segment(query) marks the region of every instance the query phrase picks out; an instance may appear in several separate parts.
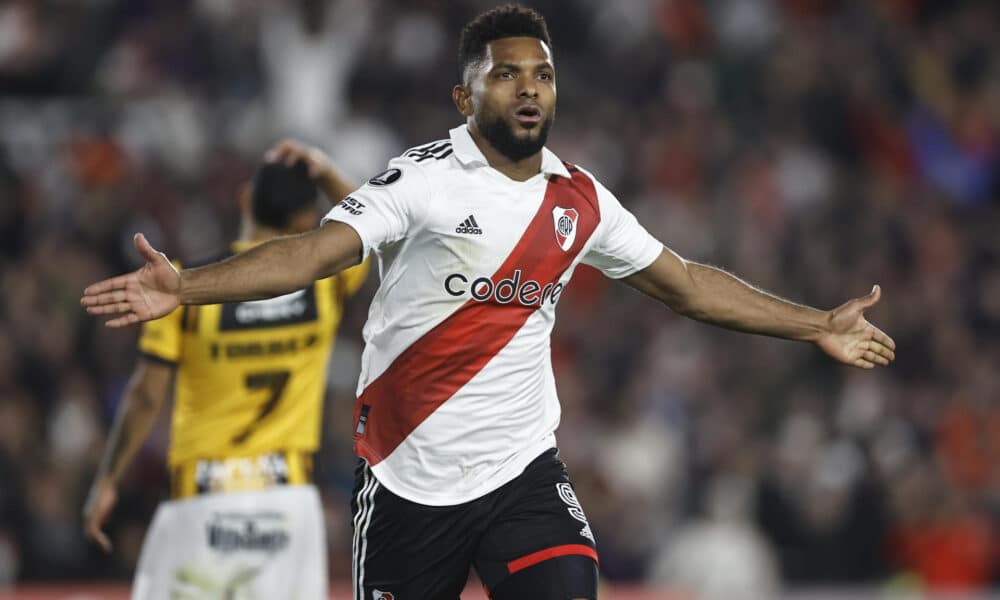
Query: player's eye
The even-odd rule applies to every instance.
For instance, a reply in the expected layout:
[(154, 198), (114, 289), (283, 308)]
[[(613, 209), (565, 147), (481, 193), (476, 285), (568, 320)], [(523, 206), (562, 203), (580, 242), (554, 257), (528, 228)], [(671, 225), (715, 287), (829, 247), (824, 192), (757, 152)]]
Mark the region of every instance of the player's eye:
[(553, 80), (553, 76), (551, 73), (547, 72), (541, 72), (538, 77), (543, 80), (548, 81), (549, 81)]
[(514, 77), (514, 73), (510, 71), (501, 71), (498, 75), (499, 78), (504, 79), (513, 79)]

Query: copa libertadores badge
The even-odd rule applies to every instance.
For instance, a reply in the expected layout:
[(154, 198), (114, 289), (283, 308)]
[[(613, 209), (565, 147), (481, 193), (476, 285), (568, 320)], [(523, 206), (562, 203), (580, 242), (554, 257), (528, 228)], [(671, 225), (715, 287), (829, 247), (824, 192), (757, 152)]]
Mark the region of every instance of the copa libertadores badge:
[(568, 251), (573, 244), (576, 235), (577, 227), (576, 227), (579, 215), (576, 209), (557, 206), (553, 208), (553, 216), (556, 240), (560, 247), (564, 251)]
[(385, 186), (393, 183), (400, 179), (402, 173), (400, 169), (394, 168), (390, 168), (369, 179), (368, 183), (377, 186)]

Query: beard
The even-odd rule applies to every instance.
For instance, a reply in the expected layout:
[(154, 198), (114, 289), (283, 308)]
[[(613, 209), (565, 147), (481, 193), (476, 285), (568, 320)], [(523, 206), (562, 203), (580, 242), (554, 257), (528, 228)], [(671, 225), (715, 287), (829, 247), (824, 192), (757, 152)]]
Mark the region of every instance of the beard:
[(547, 140), (547, 134), (552, 124), (553, 116), (548, 115), (538, 126), (537, 136), (521, 138), (515, 135), (514, 128), (519, 126), (512, 125), (502, 117), (494, 114), (490, 115), (478, 124), (480, 133), (500, 153), (514, 161), (519, 161), (527, 158), (539, 152), (544, 146)]

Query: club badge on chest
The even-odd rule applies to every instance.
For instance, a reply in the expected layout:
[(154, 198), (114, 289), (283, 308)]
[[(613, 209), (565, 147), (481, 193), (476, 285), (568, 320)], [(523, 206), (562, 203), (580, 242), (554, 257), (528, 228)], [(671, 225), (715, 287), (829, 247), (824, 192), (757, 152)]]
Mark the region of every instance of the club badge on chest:
[(557, 206), (553, 208), (553, 221), (557, 243), (563, 251), (568, 251), (572, 246), (575, 239), (579, 214), (577, 210), (572, 208), (564, 208)]

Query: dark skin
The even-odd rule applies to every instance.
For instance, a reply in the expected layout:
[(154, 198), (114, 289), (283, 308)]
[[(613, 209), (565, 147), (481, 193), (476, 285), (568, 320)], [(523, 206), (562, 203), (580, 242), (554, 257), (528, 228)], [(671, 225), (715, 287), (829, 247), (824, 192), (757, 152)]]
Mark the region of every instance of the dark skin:
[(118, 501), (118, 485), (132, 459), (144, 444), (166, 399), (175, 370), (171, 366), (140, 358), (123, 395), (122, 406), (116, 416), (108, 441), (104, 457), (83, 509), (85, 535), (97, 544), (106, 552), (111, 552), (112, 546), (110, 539), (103, 529)]
[[(105, 452), (83, 510), (85, 535), (107, 552), (112, 552), (112, 543), (104, 529), (117, 503), (119, 484), (132, 461), (145, 442), (167, 397), (174, 374), (174, 367), (162, 363), (140, 358), (126, 388), (120, 409), (110, 432)], [(355, 183), (338, 171), (333, 162), (320, 150), (292, 140), (284, 140), (269, 150), (265, 157), (267, 161), (284, 163), (290, 166), (300, 159), (308, 165), (309, 175), (319, 186), (332, 205), (355, 189)], [(287, 229), (281, 230), (268, 227), (254, 221), (252, 217), (250, 182), (242, 187), (239, 199), (242, 216), (240, 240), (258, 242), (292, 234), (297, 234), (311, 230), (319, 217), (315, 210), (307, 207), (293, 215)], [(170, 270), (167, 274), (176, 273), (168, 263)]]
[[(360, 262), (363, 245), (353, 227), (334, 221), (305, 234), (277, 238), (223, 262), (178, 273), (163, 254), (156, 251), (140, 233), (135, 236), (136, 247), (148, 263), (135, 272), (96, 283), (85, 290), (81, 303), (92, 315), (114, 315), (108, 326), (119, 327), (160, 317), (181, 304), (205, 304), (250, 300), (288, 293)], [(887, 365), (894, 359), (895, 341), (864, 319), (864, 312), (880, 301), (881, 289), (875, 285), (869, 294), (849, 300), (833, 310), (826, 311), (796, 304), (761, 290), (717, 268), (684, 259), (666, 247), (651, 265), (622, 281), (656, 299), (678, 313), (691, 318), (735, 330), (814, 343), (825, 353), (843, 364), (868, 369)], [(453, 89), (452, 96), (459, 111), (468, 120), (470, 132), (492, 168), (515, 180), (524, 181), (540, 173), (541, 151), (519, 160), (504, 155), (482, 135), (481, 126), (497, 114), (511, 126), (516, 136), (537, 136), (540, 129), (515, 113), (525, 104), (538, 108), (533, 120), (552, 119), (556, 98), (555, 77), (549, 49), (539, 39), (518, 37), (490, 42), (486, 59), (468, 69), (465, 82)]]
[[(885, 365), (894, 358), (895, 343), (863, 318), (863, 312), (878, 301), (881, 291), (875, 286), (869, 295), (851, 301), (828, 313), (788, 302), (758, 289), (719, 269), (686, 260), (666, 248), (654, 264), (622, 281), (687, 316), (721, 326), (747, 332), (812, 342), (838, 361), (864, 368)], [(540, 172), (541, 151), (521, 160), (514, 160), (502, 154), (484, 137), (479, 125), (499, 115), (519, 139), (537, 139), (543, 122), (554, 117), (557, 95), (555, 72), (551, 50), (543, 41), (528, 36), (497, 40), (489, 44), (483, 60), (467, 70), (465, 83), (453, 87), (452, 98), (460, 113), (467, 117), (470, 133), (491, 166), (514, 180), (524, 181)], [(516, 112), (527, 104), (537, 106), (541, 113), (539, 120), (524, 120)]]
[[(488, 45), (483, 61), (468, 70), (466, 83), (453, 87), (452, 99), (459, 112), (467, 118), (471, 136), (492, 167), (514, 180), (524, 181), (541, 172), (541, 152), (521, 160), (515, 160), (502, 154), (484, 137), (479, 124), (497, 116), (501, 117), (518, 139), (538, 140), (543, 122), (554, 117), (557, 92), (552, 54), (547, 45), (540, 40), (528, 37), (499, 39)], [(518, 116), (518, 110), (527, 106), (533, 107), (542, 113), (536, 117)]]
[[(304, 234), (277, 238), (224, 262), (178, 273), (163, 254), (156, 251), (140, 233), (136, 235), (136, 247), (147, 262), (140, 270), (88, 286), (81, 301), (91, 315), (114, 315), (108, 326), (119, 327), (164, 316), (180, 304), (203, 304), (248, 300), (287, 293), (360, 262), (363, 244), (355, 230), (346, 224), (334, 222)], [(878, 302), (882, 291), (876, 285), (868, 295), (850, 300), (828, 312), (789, 302), (756, 288), (719, 269), (683, 259), (666, 247), (650, 266), (622, 280), (682, 315), (735, 330), (811, 342), (842, 364), (868, 369), (887, 364), (894, 359), (895, 342), (864, 318), (864, 312)], [(541, 150), (523, 158), (508, 157), (486, 138), (480, 126), (499, 117), (520, 140), (540, 135), (541, 123), (553, 116), (557, 97), (551, 51), (536, 38), (510, 38), (490, 42), (485, 60), (467, 70), (465, 82), (452, 90), (452, 97), (460, 113), (467, 119), (471, 135), (492, 168), (519, 182), (540, 174)], [(530, 116), (520, 112), (526, 106), (537, 110)]]

